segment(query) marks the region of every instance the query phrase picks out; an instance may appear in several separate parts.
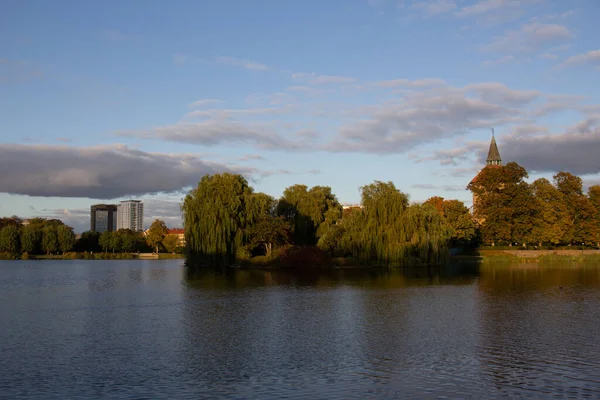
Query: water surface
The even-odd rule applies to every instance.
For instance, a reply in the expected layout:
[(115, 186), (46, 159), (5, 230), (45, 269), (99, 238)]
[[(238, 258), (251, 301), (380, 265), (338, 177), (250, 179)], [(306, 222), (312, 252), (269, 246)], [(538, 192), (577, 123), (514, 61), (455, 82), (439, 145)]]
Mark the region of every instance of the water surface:
[(501, 397), (564, 398), (600, 398), (600, 265), (539, 267), (528, 265), (507, 265), (395, 271), (385, 274), (353, 270), (324, 273), (289, 274), (263, 271), (239, 271), (229, 274), (187, 274), (181, 260), (81, 261), (24, 261), (0, 262), (0, 398), (171, 398), (257, 398), (264, 399), (295, 398), (383, 399), (398, 398), (497, 398)]

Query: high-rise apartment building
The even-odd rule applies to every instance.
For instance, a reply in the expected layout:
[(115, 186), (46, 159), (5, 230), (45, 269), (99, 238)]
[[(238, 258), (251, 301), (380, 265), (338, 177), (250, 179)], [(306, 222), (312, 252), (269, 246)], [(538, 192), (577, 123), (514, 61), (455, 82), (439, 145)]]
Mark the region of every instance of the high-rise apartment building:
[(143, 203), (139, 200), (126, 200), (128, 201), (123, 201), (118, 205), (117, 218), (117, 229), (129, 229), (140, 232), (143, 231)]
[(117, 205), (103, 204), (96, 205), (92, 205), (90, 215), (90, 231), (95, 232), (102, 233), (108, 231), (112, 231), (116, 230), (117, 226)]

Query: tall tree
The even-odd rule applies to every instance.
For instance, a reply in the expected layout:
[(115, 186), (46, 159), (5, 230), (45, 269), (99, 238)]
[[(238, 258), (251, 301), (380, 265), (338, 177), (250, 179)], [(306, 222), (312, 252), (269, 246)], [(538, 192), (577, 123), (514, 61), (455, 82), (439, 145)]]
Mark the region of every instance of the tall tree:
[(43, 251), (47, 254), (51, 254), (57, 252), (59, 248), (58, 239), (56, 230), (53, 226), (49, 226), (44, 229), (42, 240), (42, 247)]
[(450, 240), (453, 245), (464, 245), (471, 244), (476, 236), (476, 227), (472, 216), (464, 203), (458, 200), (443, 200), (442, 205), (443, 215), (452, 230), (452, 235)]
[(594, 224), (596, 234), (594, 239), (594, 243), (600, 248), (600, 185), (594, 185), (589, 187), (588, 192), (588, 196), (591, 207), (592, 207), (593, 217), (591, 222)]
[(226, 173), (203, 177), (196, 188), (190, 191), (184, 201), (182, 207), (185, 231), (186, 251), (192, 265), (203, 264), (211, 267), (226, 266), (235, 263), (237, 250), (243, 246), (247, 239), (246, 230), (258, 216), (252, 212), (256, 204), (251, 201), (253, 191), (243, 176)]
[(115, 234), (119, 236), (120, 240), (120, 251), (128, 253), (133, 252), (139, 250), (141, 241), (140, 234), (129, 229), (119, 229)]
[(375, 182), (361, 188), (362, 208), (345, 215), (341, 221), (319, 245), (324, 248), (336, 246), (338, 255), (350, 255), (365, 262), (375, 262), (387, 265), (402, 265), (439, 263), (447, 253), (447, 242), (451, 233), (442, 215), (431, 204), (409, 206), (409, 199), (407, 195), (396, 188), (392, 182)]
[(532, 226), (536, 211), (532, 190), (525, 180), (528, 176), (527, 171), (516, 163), (512, 162), (496, 168), (486, 168), (480, 172), (476, 179), (467, 186), (478, 198), (478, 205), (475, 211), (475, 217), (481, 222), (481, 230), (484, 241), (493, 243), (497, 241), (510, 243), (514, 241), (527, 244), (532, 238)]
[(58, 245), (59, 249), (64, 253), (72, 250), (75, 244), (75, 235), (72, 228), (63, 224), (58, 226), (56, 230)]
[(41, 251), (42, 230), (34, 226), (29, 225), (22, 227), (21, 232), (21, 251), (30, 254), (37, 254)]
[(535, 200), (535, 206), (538, 210), (532, 226), (532, 235), (533, 241), (539, 243), (540, 246), (546, 242), (556, 245), (560, 243), (565, 235), (570, 226), (570, 218), (564, 194), (553, 186), (551, 182), (544, 178), (540, 178), (532, 183), (532, 187)]
[(556, 188), (564, 195), (565, 202), (569, 213), (570, 223), (563, 237), (563, 242), (568, 243), (572, 243), (595, 242), (594, 226), (593, 221), (594, 211), (593, 206), (588, 199), (583, 193), (583, 183), (581, 178), (570, 173), (562, 171), (553, 176)]
[(173, 234), (167, 234), (162, 241), (162, 243), (167, 252), (174, 253), (179, 246), (180, 244), (180, 240), (178, 236)]
[(100, 233), (91, 231), (86, 231), (81, 234), (79, 239), (77, 240), (76, 245), (77, 251), (84, 252), (97, 252), (101, 250), (99, 242)]
[(331, 187), (320, 186), (316, 186), (310, 189), (305, 185), (295, 185), (286, 188), (282, 197), (278, 202), (276, 209), (277, 215), (284, 217), (292, 226), (294, 242), (303, 245), (312, 245), (317, 244), (319, 238), (325, 234), (342, 216), (342, 208), (336, 197), (331, 191)]
[(101, 233), (99, 237), (99, 245), (101, 248), (105, 253), (111, 248), (111, 244), (112, 232), (108, 231), (104, 231), (106, 232)]
[(164, 221), (160, 220), (161, 219), (156, 219), (151, 225), (146, 235), (146, 240), (150, 246), (154, 249), (157, 254), (159, 250), (158, 247), (168, 233), (168, 229)]
[(20, 252), (20, 235), (19, 226), (12, 224), (6, 224), (0, 231), (0, 252), (6, 252), (12, 254), (16, 254)]

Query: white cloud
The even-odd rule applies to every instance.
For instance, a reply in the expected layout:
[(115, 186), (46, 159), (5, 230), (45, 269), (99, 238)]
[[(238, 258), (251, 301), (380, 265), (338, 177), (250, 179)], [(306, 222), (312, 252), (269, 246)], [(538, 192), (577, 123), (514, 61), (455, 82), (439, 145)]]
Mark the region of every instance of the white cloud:
[(215, 56), (215, 61), (222, 64), (239, 67), (247, 69), (252, 70), (266, 71), (271, 69), (266, 65), (258, 62), (227, 56)]
[(516, 59), (515, 57), (511, 55), (507, 55), (495, 60), (487, 60), (483, 62), (484, 67), (485, 66), (496, 65), (500, 65), (509, 63), (515, 61)]
[(412, 4), (411, 8), (424, 11), (426, 13), (432, 15), (449, 13), (457, 8), (456, 3), (452, 0), (430, 0), (428, 1), (420, 1)]
[(148, 130), (126, 131), (121, 131), (114, 133), (119, 136), (162, 140), (174, 142), (211, 146), (226, 144), (235, 145), (247, 145), (265, 149), (296, 150), (308, 145), (301, 141), (288, 139), (284, 137), (274, 129), (272, 124), (266, 123), (254, 123), (224, 120), (210, 120), (194, 123), (182, 123), (153, 128)]
[(217, 99), (200, 99), (189, 104), (188, 107), (191, 108), (200, 108), (205, 107), (211, 105), (222, 103), (224, 101)]
[(519, 30), (507, 31), (503, 36), (499, 37), (486, 47), (487, 50), (494, 51), (501, 51), (525, 53), (530, 52), (534, 52), (565, 41), (571, 40), (574, 36), (573, 34), (566, 26), (557, 24), (546, 24), (535, 22), (524, 24)]
[(324, 75), (320, 75), (313, 73), (292, 73), (292, 79), (300, 81), (304, 81), (314, 85), (327, 84), (343, 84), (356, 82), (357, 79), (353, 77), (338, 76)]
[(584, 64), (596, 65), (600, 66), (600, 49), (596, 50), (591, 50), (586, 53), (573, 56), (569, 57), (563, 64), (565, 66)]
[(377, 81), (373, 84), (378, 87), (391, 88), (407, 87), (405, 88), (422, 88), (434, 86), (443, 86), (447, 85), (443, 79), (435, 78), (424, 78), (415, 80), (403, 79), (397, 79)]

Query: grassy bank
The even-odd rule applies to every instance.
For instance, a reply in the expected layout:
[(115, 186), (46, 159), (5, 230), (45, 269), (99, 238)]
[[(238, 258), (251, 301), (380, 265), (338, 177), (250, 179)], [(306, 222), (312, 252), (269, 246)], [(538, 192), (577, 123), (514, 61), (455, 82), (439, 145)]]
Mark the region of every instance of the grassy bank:
[(600, 263), (600, 252), (597, 250), (557, 250), (553, 251), (535, 250), (479, 250), (467, 255), (460, 255), (451, 257), (452, 260), (459, 261), (469, 261), (483, 263), (537, 263), (544, 264), (578, 262), (596, 262)]
[(141, 257), (136, 253), (104, 253), (100, 252), (96, 253), (82, 252), (70, 252), (63, 254), (39, 255), (30, 255), (26, 253), (18, 255), (6, 253), (0, 253), (0, 260), (16, 260), (20, 259), (25, 260), (74, 260), (78, 259), (87, 260), (126, 260), (149, 259), (182, 259), (185, 257), (181, 254), (163, 253), (159, 253), (157, 257)]

